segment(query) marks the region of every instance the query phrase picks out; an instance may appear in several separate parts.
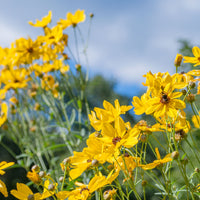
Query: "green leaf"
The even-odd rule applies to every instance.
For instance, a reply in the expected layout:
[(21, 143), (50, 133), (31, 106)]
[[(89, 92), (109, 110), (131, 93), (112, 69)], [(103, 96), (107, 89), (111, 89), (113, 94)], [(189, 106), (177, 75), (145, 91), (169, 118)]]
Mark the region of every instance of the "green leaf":
[(70, 125), (72, 126), (74, 122), (76, 117), (76, 113), (75, 109), (73, 109), (70, 117)]

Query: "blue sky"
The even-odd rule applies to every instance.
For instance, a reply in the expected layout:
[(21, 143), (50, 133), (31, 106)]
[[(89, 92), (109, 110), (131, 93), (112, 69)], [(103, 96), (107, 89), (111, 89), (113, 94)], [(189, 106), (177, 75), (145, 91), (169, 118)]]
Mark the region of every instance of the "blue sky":
[[(52, 10), (53, 16), (53, 25), (60, 18), (65, 18), (67, 12), (73, 12), (78, 9), (84, 9), (87, 15), (94, 12), (94, 16), (88, 52), (90, 65), (89, 66), (91, 74), (100, 73), (104, 75), (108, 78), (115, 78), (118, 83), (117, 91), (130, 95), (136, 95), (139, 89), (144, 87), (141, 84), (145, 79), (141, 76), (150, 70), (154, 73), (159, 71), (163, 72), (168, 71), (173, 74), (175, 72), (173, 62), (179, 47), (178, 39), (189, 39), (194, 46), (200, 44), (200, 28), (199, 24), (200, 14), (200, 0), (145, 0), (141, 1), (131, 0), (118, 1), (104, 0), (99, 1), (85, 0), (36, 0), (32, 1), (18, 0), (1, 1), (0, 12), (0, 45), (4, 47), (7, 46), (17, 38), (30, 36), (33, 37), (40, 33), (40, 29), (33, 28), (26, 22), (40, 19), (47, 14), (49, 10)], [(87, 21), (80, 26), (84, 31), (87, 27)]]

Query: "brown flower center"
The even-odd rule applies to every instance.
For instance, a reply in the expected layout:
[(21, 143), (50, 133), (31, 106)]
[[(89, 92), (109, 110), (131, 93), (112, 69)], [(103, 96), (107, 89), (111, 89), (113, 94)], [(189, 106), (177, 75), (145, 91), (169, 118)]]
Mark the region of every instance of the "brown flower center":
[(31, 47), (26, 50), (30, 53), (34, 53), (32, 52), (34, 51), (32, 47)]
[(121, 141), (121, 137), (116, 137), (114, 138), (113, 138), (112, 142), (114, 145), (118, 144), (116, 143)]
[(168, 94), (163, 94), (160, 100), (160, 101), (162, 104), (166, 104), (169, 103), (170, 99), (167, 95)]
[(81, 195), (84, 190), (88, 190), (89, 192), (89, 189), (87, 188), (82, 188), (80, 192)]

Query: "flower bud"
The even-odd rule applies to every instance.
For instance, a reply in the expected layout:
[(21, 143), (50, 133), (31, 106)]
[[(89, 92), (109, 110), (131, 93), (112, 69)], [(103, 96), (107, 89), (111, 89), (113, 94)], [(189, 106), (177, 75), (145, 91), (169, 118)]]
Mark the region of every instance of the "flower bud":
[(30, 194), (29, 196), (28, 194), (27, 200), (34, 200), (34, 195)]
[(175, 59), (174, 64), (176, 67), (179, 67), (181, 64), (183, 57), (181, 54), (177, 54)]
[(185, 159), (181, 160), (181, 162), (184, 166), (185, 165), (188, 163), (188, 159), (187, 158), (183, 158)]
[(195, 172), (200, 173), (200, 169), (199, 168), (195, 168)]
[(106, 190), (103, 194), (103, 199), (106, 200), (113, 200), (115, 195), (116, 195), (116, 190), (114, 189), (112, 190)]
[(196, 85), (195, 82), (190, 81), (189, 84), (189, 85), (191, 88), (195, 88)]
[(179, 156), (179, 152), (177, 151), (173, 151), (175, 152), (172, 152), (171, 156), (173, 159), (177, 159)]
[(91, 163), (91, 166), (97, 166), (99, 162), (98, 160), (94, 159), (93, 159)]
[(143, 180), (142, 183), (142, 187), (145, 187), (146, 186), (148, 182), (145, 180)]
[(95, 17), (94, 16), (93, 12), (92, 14), (91, 12), (89, 16), (91, 17), (89, 18), (91, 18)]
[(39, 174), (40, 177), (42, 178), (46, 176), (46, 172), (44, 171), (40, 171)]
[(186, 96), (187, 101), (191, 103), (195, 101), (195, 95), (193, 94), (188, 94), (187, 98)]
[(69, 163), (70, 163), (70, 158), (68, 158), (70, 157), (66, 158), (63, 160), (63, 164), (66, 165)]
[(80, 64), (76, 64), (75, 66), (77, 71), (81, 71), (81, 65)]
[(62, 175), (59, 179), (59, 182), (63, 182), (64, 177)]
[(37, 165), (33, 165), (31, 169), (31, 170), (36, 172), (36, 173), (40, 171), (40, 167)]
[(49, 191), (53, 191), (55, 188), (56, 187), (52, 184), (49, 184), (48, 189)]

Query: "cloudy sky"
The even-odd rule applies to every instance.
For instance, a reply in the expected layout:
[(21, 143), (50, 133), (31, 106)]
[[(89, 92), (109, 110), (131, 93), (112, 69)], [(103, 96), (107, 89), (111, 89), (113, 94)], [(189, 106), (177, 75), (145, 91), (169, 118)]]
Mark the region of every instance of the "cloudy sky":
[[(0, 45), (4, 47), (8, 46), (11, 42), (20, 37), (25, 37), (29, 36), (33, 37), (40, 33), (40, 30), (32, 27), (26, 22), (33, 21), (47, 15), (48, 11), (52, 9), (54, 24), (60, 18), (65, 18), (67, 12), (74, 12), (78, 9), (84, 9), (86, 14), (94, 13), (91, 32), (89, 47), (88, 51), (91, 75), (96, 73), (100, 73), (104, 75), (108, 78), (115, 78), (118, 83), (117, 91), (130, 95), (135, 95), (140, 88), (141, 84), (145, 79), (141, 76), (150, 70), (154, 73), (159, 71), (163, 72), (168, 71), (173, 74), (174, 70), (173, 62), (179, 47), (178, 39), (188, 39), (194, 45), (200, 44), (200, 28), (199, 24), (200, 14), (200, 0), (194, 0), (126, 0), (122, 1), (116, 0), (101, 0), (97, 1), (87, 0), (36, 0), (32, 1), (22, 0), (10, 0), (4, 1), (2, 0), (0, 8)], [(86, 30), (88, 25), (88, 20), (80, 27)]]

